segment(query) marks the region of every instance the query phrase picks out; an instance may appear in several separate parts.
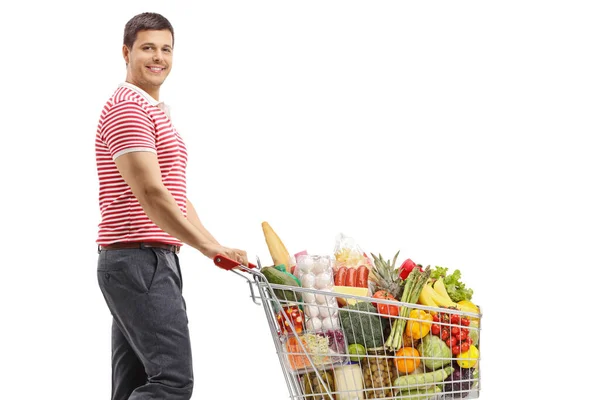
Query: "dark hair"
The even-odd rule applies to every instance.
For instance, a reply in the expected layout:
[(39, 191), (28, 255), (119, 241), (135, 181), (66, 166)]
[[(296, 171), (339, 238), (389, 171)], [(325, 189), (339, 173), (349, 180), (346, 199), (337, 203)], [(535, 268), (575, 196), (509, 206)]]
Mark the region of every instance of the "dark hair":
[(124, 33), (123, 44), (131, 49), (139, 31), (150, 30), (169, 30), (173, 37), (173, 47), (174, 45), (174, 31), (170, 22), (163, 16), (157, 13), (146, 12), (137, 15), (130, 19), (125, 26)]

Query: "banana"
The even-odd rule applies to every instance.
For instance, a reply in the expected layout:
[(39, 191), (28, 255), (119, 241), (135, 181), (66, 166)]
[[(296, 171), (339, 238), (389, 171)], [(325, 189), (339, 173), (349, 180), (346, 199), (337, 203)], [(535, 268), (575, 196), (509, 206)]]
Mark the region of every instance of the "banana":
[(447, 299), (442, 296), (437, 292), (436, 292), (432, 286), (426, 284), (423, 288), (422, 294), (427, 297), (429, 297), (432, 301), (436, 303), (438, 307), (455, 307), (458, 305), (449, 299)]
[(433, 285), (434, 290), (444, 298), (448, 301), (453, 302), (449, 295), (448, 294), (444, 283), (442, 279), (437, 279)]
[(426, 288), (431, 286), (425, 284), (419, 296), (418, 303), (426, 306), (435, 307), (439, 307), (439, 306), (431, 297), (430, 293)]

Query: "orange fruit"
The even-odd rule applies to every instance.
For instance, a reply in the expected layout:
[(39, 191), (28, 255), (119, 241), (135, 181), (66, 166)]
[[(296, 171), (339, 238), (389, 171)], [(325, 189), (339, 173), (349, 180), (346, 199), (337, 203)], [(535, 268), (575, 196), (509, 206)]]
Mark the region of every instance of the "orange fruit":
[(420, 354), (416, 348), (410, 347), (403, 347), (396, 352), (395, 356), (396, 356), (395, 360), (396, 366), (399, 372), (407, 374), (412, 372), (419, 366), (421, 362), (420, 358)]

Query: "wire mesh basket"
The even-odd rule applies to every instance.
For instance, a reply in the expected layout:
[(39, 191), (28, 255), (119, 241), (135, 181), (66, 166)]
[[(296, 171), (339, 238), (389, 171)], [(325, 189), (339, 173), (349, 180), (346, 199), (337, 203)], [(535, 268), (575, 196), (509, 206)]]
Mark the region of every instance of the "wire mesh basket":
[(351, 294), (346, 291), (324, 290), (269, 283), (258, 267), (251, 264), (247, 267), (218, 256), (214, 263), (246, 278), (249, 283), (252, 299), (263, 306), (291, 399), (332, 400), (398, 399), (478, 399), (480, 390), (480, 313), (472, 313), (453, 308), (433, 307)]

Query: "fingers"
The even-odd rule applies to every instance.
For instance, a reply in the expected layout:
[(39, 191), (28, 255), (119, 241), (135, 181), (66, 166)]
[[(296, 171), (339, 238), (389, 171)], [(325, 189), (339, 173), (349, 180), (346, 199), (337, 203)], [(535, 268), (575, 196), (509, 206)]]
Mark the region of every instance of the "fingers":
[(237, 261), (243, 265), (247, 265), (248, 263), (247, 254), (245, 251), (237, 249), (234, 249), (234, 251), (236, 255), (236, 261)]
[(243, 265), (247, 266), (248, 264), (247, 254), (246, 251), (240, 250), (239, 249), (227, 248), (224, 247), (222, 251), (224, 255), (233, 260)]

